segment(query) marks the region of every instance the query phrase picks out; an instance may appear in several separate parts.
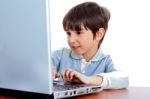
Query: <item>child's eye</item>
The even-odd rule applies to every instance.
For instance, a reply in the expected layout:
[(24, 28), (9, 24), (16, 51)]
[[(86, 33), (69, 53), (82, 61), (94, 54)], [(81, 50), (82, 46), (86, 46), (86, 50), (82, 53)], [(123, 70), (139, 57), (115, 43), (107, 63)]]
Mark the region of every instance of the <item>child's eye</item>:
[(82, 34), (82, 32), (78, 31), (77, 32), (78, 35)]
[(70, 32), (67, 32), (65, 33), (69, 36), (71, 33)]

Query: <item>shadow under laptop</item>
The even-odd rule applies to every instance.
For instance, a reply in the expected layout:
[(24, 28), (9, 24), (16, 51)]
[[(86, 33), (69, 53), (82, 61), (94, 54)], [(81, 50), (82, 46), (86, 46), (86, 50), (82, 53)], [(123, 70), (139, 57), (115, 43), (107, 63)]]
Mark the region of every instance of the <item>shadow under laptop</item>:
[(13, 90), (4, 88), (0, 88), (0, 99), (54, 99), (54, 98), (53, 94), (49, 95), (49, 94), (38, 93), (23, 91), (17, 90)]

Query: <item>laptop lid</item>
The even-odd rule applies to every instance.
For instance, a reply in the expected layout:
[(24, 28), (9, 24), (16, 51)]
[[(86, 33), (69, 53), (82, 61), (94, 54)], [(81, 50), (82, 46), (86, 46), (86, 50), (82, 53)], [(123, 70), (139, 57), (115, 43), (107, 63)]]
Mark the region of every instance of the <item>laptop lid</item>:
[(16, 90), (31, 92), (41, 93), (48, 94), (52, 94), (52, 79), (50, 79), (51, 75), (51, 71), (50, 66), (51, 66), (50, 53), (50, 47), (49, 14), (49, 0), (0, 0), (0, 54), (0, 88)]

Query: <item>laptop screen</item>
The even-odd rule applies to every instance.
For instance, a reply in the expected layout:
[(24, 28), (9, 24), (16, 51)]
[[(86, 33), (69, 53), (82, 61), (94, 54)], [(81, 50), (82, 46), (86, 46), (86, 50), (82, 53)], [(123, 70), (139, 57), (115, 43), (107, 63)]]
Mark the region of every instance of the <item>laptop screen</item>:
[(50, 42), (49, 21), (49, 0), (0, 0), (0, 54), (0, 88), (12, 89), (33, 92), (51, 94), (52, 92), (52, 82), (50, 78), (51, 77), (50, 68), (51, 64), (50, 55)]

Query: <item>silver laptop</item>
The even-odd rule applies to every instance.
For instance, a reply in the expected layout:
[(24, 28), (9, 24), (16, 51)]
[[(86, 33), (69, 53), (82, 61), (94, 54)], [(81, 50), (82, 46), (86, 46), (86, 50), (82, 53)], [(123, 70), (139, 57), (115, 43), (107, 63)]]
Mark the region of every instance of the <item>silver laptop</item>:
[(51, 64), (50, 59), (50, 44), (49, 25), (48, 4), (49, 0), (0, 0), (0, 54), (0, 88), (10, 89), (21, 90), (29, 92), (33, 92), (47, 94), (52, 94), (52, 90), (49, 89), (52, 88), (52, 79), (50, 79), (51, 74), (51, 70), (50, 68)]
[(53, 82), (54, 97), (57, 98), (63, 98), (75, 96), (87, 94), (98, 92), (102, 90), (103, 89), (99, 86), (93, 85), (82, 84), (74, 83), (66, 82), (62, 80), (56, 80), (54, 81)]
[(52, 77), (51, 76), (51, 63), (50, 36), (50, 25), (49, 18), (50, 20), (49, 13), (49, 6), (50, 0), (0, 0), (0, 14), (1, 12), (0, 19), (0, 90), (4, 89), (27, 92), (32, 93), (43, 94), (50, 95), (54, 95), (55, 98), (60, 98), (69, 97), (86, 94), (100, 91), (103, 89), (99, 86), (88, 85), (80, 84), (72, 84), (67, 82), (63, 82), (63, 80), (61, 80), (53, 81)]

